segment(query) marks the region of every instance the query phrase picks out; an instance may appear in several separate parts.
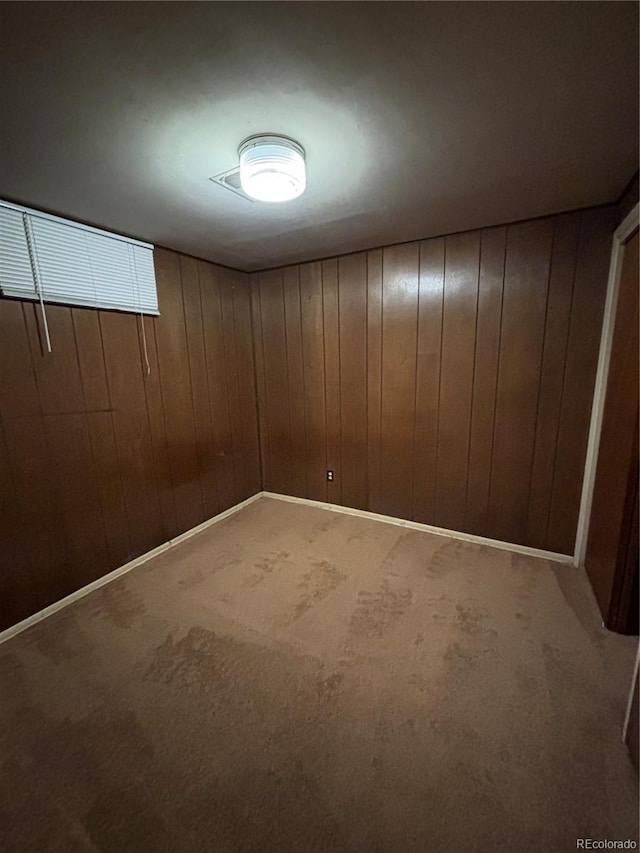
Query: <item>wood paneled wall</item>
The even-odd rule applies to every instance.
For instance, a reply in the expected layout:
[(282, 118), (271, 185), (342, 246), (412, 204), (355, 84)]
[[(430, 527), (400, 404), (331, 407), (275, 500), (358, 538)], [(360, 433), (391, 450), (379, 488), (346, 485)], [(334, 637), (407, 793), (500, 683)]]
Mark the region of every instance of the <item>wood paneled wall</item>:
[[(161, 317), (144, 319), (150, 370), (147, 374), (139, 317), (130, 314), (47, 306), (54, 353), (43, 353), (38, 308), (33, 303), (0, 299), (0, 630), (264, 488), (567, 553), (573, 550), (615, 210), (613, 206), (369, 251), (248, 275), (159, 248), (155, 252)], [(335, 481), (326, 482), (326, 469), (335, 471)]]
[(42, 352), (38, 308), (32, 303), (0, 299), (0, 628), (8, 626), (260, 490), (260, 470), (248, 276), (163, 249), (154, 250), (161, 317), (144, 319), (149, 367), (147, 375), (139, 316), (57, 306), (46, 306), (54, 352)]
[[(612, 206), (389, 247), (252, 274), (252, 304), (264, 489), (349, 506), (568, 554), (573, 552), (615, 213)], [(335, 481), (326, 482), (326, 469), (335, 470)]]

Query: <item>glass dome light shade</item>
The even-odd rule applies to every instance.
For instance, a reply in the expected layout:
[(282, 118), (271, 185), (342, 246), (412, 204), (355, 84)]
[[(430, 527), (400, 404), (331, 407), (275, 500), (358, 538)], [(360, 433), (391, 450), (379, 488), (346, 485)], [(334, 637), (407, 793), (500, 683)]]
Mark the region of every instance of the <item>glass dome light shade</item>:
[(288, 138), (270, 135), (252, 137), (244, 141), (239, 148), (240, 178), (242, 189), (248, 196), (259, 201), (272, 202), (281, 202), (290, 200), (299, 196), (304, 192), (306, 185), (305, 151), (299, 144)]

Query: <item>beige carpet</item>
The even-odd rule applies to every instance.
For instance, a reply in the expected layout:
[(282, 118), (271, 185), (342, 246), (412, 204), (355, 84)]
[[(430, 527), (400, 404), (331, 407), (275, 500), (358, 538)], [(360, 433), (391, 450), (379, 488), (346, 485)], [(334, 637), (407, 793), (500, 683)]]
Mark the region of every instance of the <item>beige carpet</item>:
[(586, 580), (574, 568), (380, 523), (270, 499), (262, 500), (0, 646), (0, 850), (18, 851), (280, 851), (575, 851), (576, 837), (637, 839), (637, 784), (620, 732), (634, 655), (634, 640), (604, 632)]

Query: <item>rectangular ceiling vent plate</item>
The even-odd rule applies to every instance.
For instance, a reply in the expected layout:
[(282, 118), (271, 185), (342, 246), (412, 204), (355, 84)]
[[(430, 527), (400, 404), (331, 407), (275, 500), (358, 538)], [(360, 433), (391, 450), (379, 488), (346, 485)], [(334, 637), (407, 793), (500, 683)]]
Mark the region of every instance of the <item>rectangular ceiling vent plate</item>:
[(244, 192), (241, 186), (239, 166), (237, 166), (209, 178), (211, 181), (251, 202), (255, 201)]

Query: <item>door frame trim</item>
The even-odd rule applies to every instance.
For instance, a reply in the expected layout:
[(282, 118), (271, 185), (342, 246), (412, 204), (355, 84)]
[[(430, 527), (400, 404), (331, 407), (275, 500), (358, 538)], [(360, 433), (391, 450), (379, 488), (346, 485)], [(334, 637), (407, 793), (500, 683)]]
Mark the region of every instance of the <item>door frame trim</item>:
[(614, 232), (608, 279), (597, 370), (595, 384), (580, 507), (573, 560), (575, 566), (584, 568), (597, 464), (613, 337), (620, 281), (624, 257), (625, 244), (639, 227), (640, 221), (640, 204), (637, 203)]
[(640, 643), (639, 643), (633, 670), (631, 681), (631, 685), (628, 698), (622, 731), (622, 741), (626, 742), (627, 735), (631, 714), (636, 682), (639, 676), (640, 662)]

